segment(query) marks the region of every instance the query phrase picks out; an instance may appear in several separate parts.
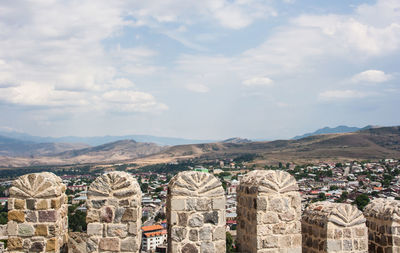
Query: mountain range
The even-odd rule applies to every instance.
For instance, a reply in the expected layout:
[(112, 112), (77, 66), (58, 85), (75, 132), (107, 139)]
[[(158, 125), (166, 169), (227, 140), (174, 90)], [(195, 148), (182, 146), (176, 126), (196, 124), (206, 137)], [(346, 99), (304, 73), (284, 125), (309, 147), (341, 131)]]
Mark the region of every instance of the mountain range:
[(350, 127), (343, 125), (339, 125), (341, 126), (333, 127), (334, 128), (329, 127), (325, 127), (317, 130), (311, 133), (307, 133), (299, 136), (295, 136), (293, 139), (297, 140), (298, 139), (305, 138), (305, 137), (317, 135), (322, 134), (344, 133), (356, 132), (357, 131), (372, 128), (376, 126), (369, 125), (365, 127), (361, 128), (355, 127)]
[(75, 136), (55, 137), (44, 137), (29, 135), (29, 134), (12, 131), (0, 131), (0, 136), (2, 136), (19, 140), (24, 141), (40, 143), (82, 143), (91, 146), (95, 146), (117, 141), (124, 140), (134, 140), (138, 142), (149, 142), (164, 146), (169, 145), (173, 145), (192, 144), (213, 142), (216, 140), (201, 140), (189, 139), (170, 137), (163, 137), (148, 135), (134, 135), (112, 136), (104, 136), (82, 137)]
[[(312, 133), (303, 138), (298, 139), (255, 142), (247, 139), (233, 138), (218, 142), (212, 142), (197, 144), (190, 144), (167, 146), (162, 146), (149, 142), (139, 142), (135, 140), (120, 140), (99, 145), (93, 147), (86, 144), (74, 143), (38, 143), (31, 141), (0, 136), (0, 166), (7, 167), (21, 167), (35, 165), (51, 165), (119, 162), (123, 161), (140, 165), (175, 162), (180, 160), (197, 159), (206, 161), (214, 159), (236, 158), (245, 155), (251, 155), (256, 157), (256, 162), (263, 163), (272, 163), (278, 161), (307, 162), (325, 160), (335, 160), (346, 159), (350, 160), (365, 159), (400, 158), (400, 127), (369, 127), (354, 132), (326, 134), (326, 131), (333, 131), (327, 128), (323, 131), (315, 131), (322, 134), (316, 135)], [(343, 127), (333, 128), (343, 131)]]

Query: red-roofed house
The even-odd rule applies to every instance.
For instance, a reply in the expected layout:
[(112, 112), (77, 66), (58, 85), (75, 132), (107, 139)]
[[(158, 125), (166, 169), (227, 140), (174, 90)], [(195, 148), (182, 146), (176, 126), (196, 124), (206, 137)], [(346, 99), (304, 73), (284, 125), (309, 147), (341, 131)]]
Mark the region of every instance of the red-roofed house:
[(163, 244), (167, 239), (167, 231), (163, 226), (159, 225), (152, 225), (150, 226), (143, 226), (142, 229), (143, 233), (142, 238), (142, 250), (148, 251), (151, 250), (155, 250), (157, 246)]

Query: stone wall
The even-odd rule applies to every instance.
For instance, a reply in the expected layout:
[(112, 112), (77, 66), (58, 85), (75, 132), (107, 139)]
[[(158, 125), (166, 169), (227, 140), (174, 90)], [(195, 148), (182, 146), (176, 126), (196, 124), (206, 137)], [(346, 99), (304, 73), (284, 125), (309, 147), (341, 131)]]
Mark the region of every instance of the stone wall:
[[(285, 171), (251, 171), (243, 177), (237, 190), (237, 221), (238, 225), (237, 238), (240, 253), (289, 252), (297, 253), (336, 252), (368, 252), (389, 253), (400, 252), (400, 200), (375, 199), (365, 209), (364, 214), (353, 205), (327, 202), (317, 202), (312, 204), (304, 211), (301, 222), (301, 200), (296, 181)], [(16, 179), (10, 189), (8, 224), (0, 227), (0, 239), (8, 239), (7, 252), (66, 252), (68, 243), (68, 251), (75, 253), (98, 252), (125, 252), (136, 253), (140, 252), (141, 238), (141, 191), (136, 179), (126, 172), (110, 172), (99, 177), (89, 186), (87, 205), (87, 233), (72, 233), (68, 236), (67, 197), (61, 179), (52, 173), (45, 172), (25, 175)], [(225, 253), (225, 193), (219, 180), (209, 173), (190, 171), (178, 173), (169, 183), (167, 203), (168, 237), (169, 253)]]
[(368, 252), (368, 243), (367, 228), (365, 224), (365, 219), (361, 211), (356, 208), (358, 207), (348, 204), (325, 202), (316, 202), (307, 207), (303, 214), (302, 224), (303, 246), (303, 253), (330, 252)]
[(16, 179), (9, 191), (10, 195), (8, 202), (8, 222), (7, 226), (8, 238), (8, 251), (13, 252), (59, 252), (67, 242), (68, 238), (67, 196), (65, 194), (66, 186), (62, 183), (61, 179), (52, 173), (46, 172), (23, 175)]
[(274, 171), (256, 170), (249, 173), (243, 177), (237, 190), (237, 215), (238, 219), (237, 238), (240, 252), (258, 253), (271, 252), (301, 252), (301, 200), (297, 184), (294, 178), (286, 172), (280, 171)]
[(221, 182), (212, 175), (208, 173), (191, 171), (186, 171), (178, 174), (171, 180), (168, 187), (167, 210), (168, 232), (168, 252), (181, 253), (212, 253), (216, 252), (221, 253), (226, 251), (226, 238), (225, 227), (226, 223), (225, 214), (225, 193), (221, 185)]
[(130, 252), (135, 253), (139, 252), (141, 243), (141, 219), (142, 215), (141, 200), (141, 192), (140, 187), (135, 178), (131, 175), (125, 172), (109, 172), (97, 178), (90, 186), (88, 190), (87, 209), (87, 233), (89, 237), (87, 241), (87, 252)]
[(384, 253), (389, 252), (400, 252), (400, 201), (396, 200), (380, 199), (374, 199), (371, 203), (367, 205), (364, 211), (364, 214), (367, 220), (366, 225), (367, 223), (369, 238), (369, 252), (380, 252)]

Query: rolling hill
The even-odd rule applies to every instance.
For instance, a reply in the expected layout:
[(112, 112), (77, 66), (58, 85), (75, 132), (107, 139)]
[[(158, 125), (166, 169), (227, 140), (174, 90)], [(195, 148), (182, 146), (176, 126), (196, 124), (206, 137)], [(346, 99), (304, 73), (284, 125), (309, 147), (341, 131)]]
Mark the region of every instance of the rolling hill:
[(253, 154), (257, 155), (257, 161), (265, 163), (272, 163), (280, 161), (305, 163), (316, 161), (330, 161), (370, 159), (395, 158), (400, 158), (400, 126), (394, 127), (371, 128), (351, 133), (327, 134), (311, 136), (296, 140), (279, 140), (267, 142), (256, 142), (236, 144), (237, 143), (214, 143), (190, 145), (182, 145), (170, 147), (160, 153), (143, 158), (137, 159), (134, 162), (138, 164), (148, 164), (166, 162), (189, 159), (201, 159), (206, 160), (226, 158), (234, 158), (246, 154)]
[(296, 140), (311, 136), (323, 134), (343, 133), (347, 133), (354, 132), (366, 129), (373, 128), (373, 126), (369, 125), (363, 128), (354, 127), (350, 127), (343, 125), (339, 125), (341, 126), (333, 127), (334, 128), (329, 127), (325, 127), (317, 130), (311, 133), (307, 133), (299, 136), (294, 136), (296, 137), (292, 138)]
[[(10, 167), (34, 165), (41, 165), (96, 163), (116, 162), (121, 161), (143, 165), (174, 162), (182, 160), (196, 159), (201, 162), (217, 159), (235, 158), (250, 154), (256, 158), (255, 163), (295, 162), (304, 163), (323, 161), (334, 161), (357, 160), (391, 158), (400, 158), (400, 126), (392, 127), (371, 128), (349, 133), (342, 133), (314, 135), (295, 140), (283, 140), (256, 142), (244, 141), (236, 138), (222, 142), (171, 146), (167, 147), (161, 147), (153, 143), (142, 143), (131, 140), (126, 140), (109, 143), (94, 147), (86, 147), (82, 149), (64, 151), (59, 153), (46, 154), (38, 157), (20, 156), (21, 157), (0, 156), (0, 165)], [(3, 140), (10, 142), (14, 140)]]

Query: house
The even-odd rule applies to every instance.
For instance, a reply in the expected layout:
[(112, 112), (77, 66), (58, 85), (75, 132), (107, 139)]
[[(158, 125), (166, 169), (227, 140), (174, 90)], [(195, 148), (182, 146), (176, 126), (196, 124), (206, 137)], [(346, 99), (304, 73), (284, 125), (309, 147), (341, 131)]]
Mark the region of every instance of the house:
[(162, 245), (167, 239), (167, 230), (161, 225), (152, 225), (148, 226), (143, 226), (142, 229), (143, 234), (142, 239), (142, 250), (145, 251), (151, 251), (156, 249), (158, 245)]

